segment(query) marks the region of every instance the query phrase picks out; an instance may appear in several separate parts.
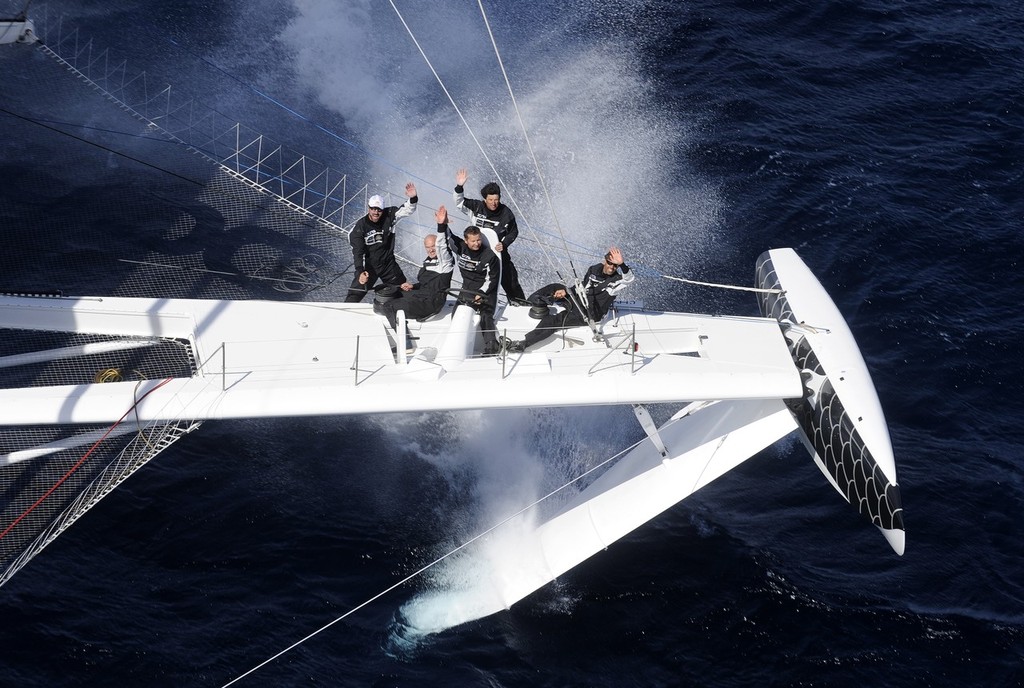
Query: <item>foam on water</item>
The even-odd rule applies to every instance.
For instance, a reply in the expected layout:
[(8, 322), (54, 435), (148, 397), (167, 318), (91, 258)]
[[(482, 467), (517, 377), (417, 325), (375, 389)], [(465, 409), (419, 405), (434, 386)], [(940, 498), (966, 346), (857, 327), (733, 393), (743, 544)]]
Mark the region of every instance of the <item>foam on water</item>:
[(536, 518), (530, 515), (514, 519), (455, 557), (446, 561), (429, 578), (431, 587), (402, 606), (401, 611), (408, 627), (419, 634), (435, 633), (506, 609), (513, 602), (505, 598), (506, 591), (528, 585), (533, 581), (546, 582), (548, 577), (535, 529)]

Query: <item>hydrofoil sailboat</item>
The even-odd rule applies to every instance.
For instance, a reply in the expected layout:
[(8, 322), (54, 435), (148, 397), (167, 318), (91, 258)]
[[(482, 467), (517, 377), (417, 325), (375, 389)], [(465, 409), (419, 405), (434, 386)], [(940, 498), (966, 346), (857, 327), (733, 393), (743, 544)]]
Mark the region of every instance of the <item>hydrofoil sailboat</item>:
[[(559, 332), (528, 352), (484, 356), (476, 312), (451, 297), (440, 313), (418, 322), (399, 317), (394, 328), (367, 303), (8, 293), (0, 297), (1, 367), (8, 381), (0, 388), (0, 425), (20, 429), (0, 457), (0, 473), (8, 498), (0, 509), (0, 584), (5, 582), (99, 500), (165, 448), (205, 422), (219, 419), (630, 404), (646, 436), (558, 511), (539, 520), (534, 530), (535, 547), (520, 565), (495, 574), (496, 602), (480, 615), (504, 609), (647, 522), (774, 443), (795, 432), (834, 489), (878, 529), (899, 555), (905, 548), (903, 516), (894, 457), (885, 419), (866, 365), (847, 324), (822, 286), (793, 250), (773, 248), (756, 259), (755, 282), (760, 310), (759, 317), (696, 314), (647, 309), (642, 303), (618, 302), (601, 322)], [(262, 153), (253, 168), (240, 165), (244, 144), (231, 156), (211, 158), (222, 176), (307, 217), (313, 212), (292, 193), (273, 189), (284, 176), (261, 175)], [(536, 324), (528, 309), (500, 304), (495, 318), (499, 335), (518, 340)], [(674, 404), (678, 411), (658, 427), (645, 407), (651, 404)], [(315, 220), (335, 232), (349, 227), (323, 211)], [(124, 110), (159, 130), (161, 123), (117, 99)], [(95, 449), (119, 437), (119, 450), (101, 455)], [(48, 46), (42, 50), (95, 86)], [(326, 207), (329, 191), (316, 201)]]

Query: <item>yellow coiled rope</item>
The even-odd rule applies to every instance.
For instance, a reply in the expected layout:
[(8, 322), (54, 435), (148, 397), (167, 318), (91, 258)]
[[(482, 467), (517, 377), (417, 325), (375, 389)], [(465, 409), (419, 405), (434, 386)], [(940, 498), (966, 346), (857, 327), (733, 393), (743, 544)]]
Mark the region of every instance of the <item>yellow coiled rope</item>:
[(119, 382), (123, 381), (123, 377), (119, 368), (108, 368), (98, 372), (94, 378), (94, 383), (100, 383)]

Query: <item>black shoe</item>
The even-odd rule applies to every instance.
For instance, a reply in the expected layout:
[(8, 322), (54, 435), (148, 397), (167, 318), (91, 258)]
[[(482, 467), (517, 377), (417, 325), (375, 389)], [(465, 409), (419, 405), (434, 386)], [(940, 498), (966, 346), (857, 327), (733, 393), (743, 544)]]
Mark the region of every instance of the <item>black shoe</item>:
[(503, 353), (522, 353), (525, 348), (523, 340), (511, 340), (506, 337), (500, 337), (501, 351)]

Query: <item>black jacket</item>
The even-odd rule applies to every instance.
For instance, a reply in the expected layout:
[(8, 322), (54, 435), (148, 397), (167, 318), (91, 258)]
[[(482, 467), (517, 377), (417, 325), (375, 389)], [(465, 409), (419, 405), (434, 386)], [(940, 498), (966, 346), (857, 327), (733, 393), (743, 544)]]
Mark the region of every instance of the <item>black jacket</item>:
[(437, 250), (434, 258), (425, 258), (418, 272), (417, 282), (412, 288), (423, 296), (431, 295), (444, 292), (450, 288), (451, 280), (454, 269), (454, 261), (446, 234), (439, 224), (439, 232), (436, 245)]
[(454, 193), (456, 205), (460, 210), (471, 218), (471, 224), (481, 229), (488, 227), (495, 230), (499, 241), (505, 248), (509, 247), (518, 237), (519, 232), (515, 216), (511, 209), (500, 203), (495, 211), (490, 211), (483, 200), (465, 198), (463, 187), (456, 185)]
[(487, 296), (489, 301), (496, 302), (496, 295), (499, 284), (500, 264), (499, 258), (491, 249), (484, 245), (477, 251), (470, 251), (463, 238), (456, 236), (447, 225), (438, 225), (438, 231), (444, 231), (448, 239), (448, 244), (454, 256), (462, 277), (464, 289), (481, 292)]
[(587, 306), (590, 317), (595, 321), (600, 321), (606, 315), (614, 301), (617, 294), (624, 290), (636, 277), (624, 263), (612, 275), (606, 275), (603, 271), (603, 264), (599, 263), (589, 268), (583, 280), (583, 284), (587, 298)]
[(384, 208), (380, 218), (376, 223), (370, 221), (368, 215), (363, 217), (356, 222), (349, 236), (353, 254), (354, 267), (356, 275), (371, 268), (377, 275), (386, 272), (389, 265), (395, 262), (394, 252), (395, 238), (394, 228), (397, 222), (415, 211), (418, 198), (413, 197), (400, 207), (395, 206)]

